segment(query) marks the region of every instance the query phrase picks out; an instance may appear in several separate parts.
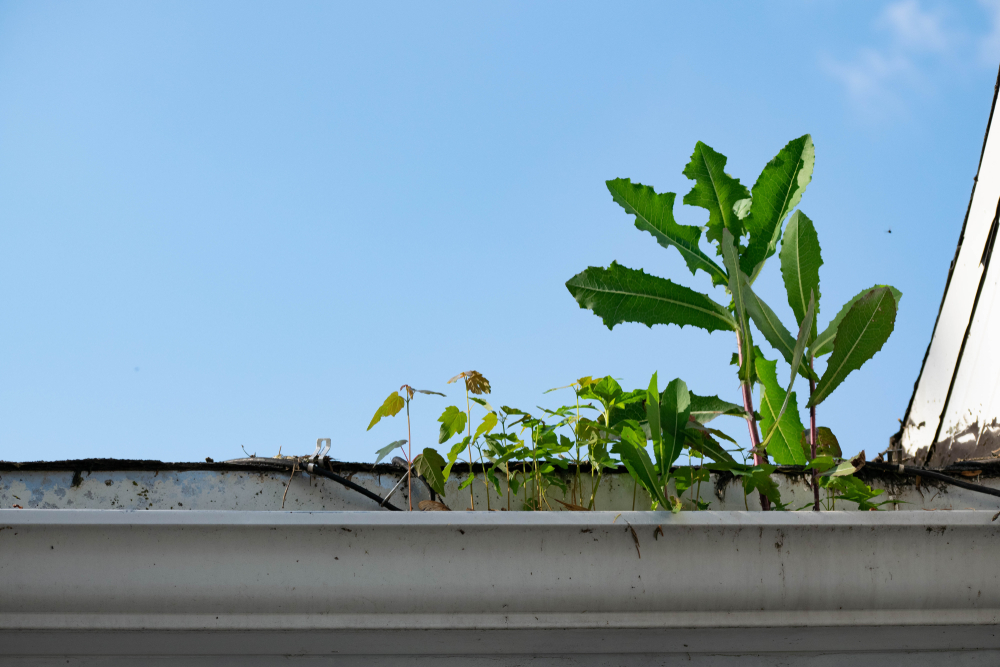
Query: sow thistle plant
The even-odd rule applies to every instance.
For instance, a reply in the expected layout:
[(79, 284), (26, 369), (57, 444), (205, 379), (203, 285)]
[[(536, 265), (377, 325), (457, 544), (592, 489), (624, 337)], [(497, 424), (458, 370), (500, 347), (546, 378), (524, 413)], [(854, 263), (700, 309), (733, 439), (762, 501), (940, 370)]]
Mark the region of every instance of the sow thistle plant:
[[(385, 399), (368, 428), (407, 407), (408, 437), (379, 450), (379, 460), (404, 443), (408, 464), (442, 497), (456, 461), (466, 452), (471, 471), (458, 490), (470, 489), (470, 508), (474, 509), (474, 449), (483, 468), (488, 511), (494, 494), (511, 506), (511, 494), (522, 492), (524, 510), (551, 509), (549, 493), (557, 487), (565, 500), (555, 500), (569, 510), (597, 510), (597, 493), (606, 470), (623, 464), (634, 481), (633, 496), (640, 485), (651, 498), (651, 509), (709, 508), (700, 495), (700, 484), (708, 481), (709, 470), (725, 471), (741, 479), (745, 496), (757, 491), (762, 509), (787, 509), (771, 476), (777, 465), (803, 466), (812, 473), (813, 509), (820, 509), (819, 488), (828, 489), (827, 508), (834, 509), (836, 499), (851, 500), (861, 509), (876, 509), (880, 503), (871, 502), (879, 494), (853, 475), (864, 463), (864, 454), (845, 462), (833, 431), (817, 425), (817, 407), (855, 371), (881, 349), (893, 330), (900, 292), (891, 286), (874, 285), (847, 302), (825, 328), (819, 331), (821, 250), (814, 224), (797, 206), (811, 180), (815, 153), (809, 134), (789, 142), (763, 170), (750, 190), (725, 172), (727, 158), (700, 141), (683, 173), (695, 183), (682, 202), (708, 210), (706, 226), (678, 225), (673, 216), (675, 193), (657, 193), (650, 187), (621, 178), (606, 182), (612, 197), (634, 220), (635, 227), (652, 235), (661, 246), (678, 250), (692, 276), (704, 272), (713, 287), (723, 287), (731, 299), (724, 305), (688, 287), (613, 262), (606, 268), (590, 267), (565, 283), (581, 307), (595, 312), (609, 329), (626, 322), (688, 326), (734, 334), (742, 405), (692, 393), (682, 379), (671, 380), (661, 392), (656, 372), (646, 387), (626, 392), (613, 377), (583, 377), (561, 389), (573, 389), (575, 402), (554, 410), (539, 407), (540, 417), (506, 405), (496, 410), (482, 397), (491, 393), (490, 382), (478, 371), (466, 371), (447, 381), (464, 383), (467, 407), (447, 406), (439, 418), (439, 446), (464, 433), (445, 457), (429, 446), (413, 459), (409, 448), (409, 404), (416, 393), (439, 394), (405, 386)], [(787, 327), (753, 288), (768, 259), (777, 253), (793, 322)], [(744, 451), (728, 434), (707, 425), (720, 416), (736, 416), (746, 421), (752, 448)], [(800, 375), (809, 382), (809, 429), (802, 425), (794, 384)], [(768, 359), (753, 341), (756, 333), (790, 366), (787, 383), (778, 378), (777, 360)], [(473, 432), (473, 402), (483, 408), (484, 414)], [(589, 466), (590, 492), (585, 494), (581, 470)], [(821, 376), (815, 370), (817, 358), (830, 355)], [(714, 258), (702, 249), (702, 234), (714, 251)], [(575, 474), (565, 474), (572, 462)]]
[[(675, 193), (656, 193), (651, 187), (620, 178), (606, 182), (613, 199), (634, 219), (635, 227), (652, 235), (661, 246), (678, 250), (691, 274), (706, 273), (713, 286), (723, 286), (732, 300), (724, 306), (705, 294), (665, 279), (612, 262), (608, 268), (590, 267), (565, 283), (581, 307), (595, 312), (609, 328), (627, 322), (698, 327), (707, 331), (733, 331), (744, 415), (752, 444), (753, 468), (737, 466), (723, 449), (714, 447), (714, 434), (688, 427), (690, 394), (682, 381), (674, 380), (657, 399), (655, 375), (646, 394), (646, 422), (624, 425), (616, 451), (636, 481), (644, 486), (658, 504), (667, 504), (665, 480), (670, 476), (669, 468), (684, 446), (712, 458), (711, 468), (727, 469), (744, 478), (744, 489), (759, 491), (762, 510), (780, 500), (770, 475), (774, 469), (769, 460), (782, 465), (807, 465), (813, 470), (814, 509), (818, 509), (820, 483), (865, 507), (876, 494), (851, 475), (862, 462), (834, 464), (838, 452), (821, 450), (815, 410), (845, 379), (879, 351), (893, 330), (900, 291), (880, 284), (863, 291), (844, 305), (823, 331), (818, 333), (820, 245), (812, 221), (797, 207), (812, 176), (816, 153), (810, 135), (790, 141), (764, 168), (750, 191), (724, 170), (728, 158), (699, 141), (683, 174), (696, 183), (682, 201), (709, 211), (705, 227), (677, 224), (673, 212)], [(781, 269), (789, 304), (796, 318), (795, 337), (752, 288), (769, 258), (779, 250)], [(790, 366), (792, 374), (786, 388), (779, 385), (775, 361), (768, 360), (754, 344), (750, 323)], [(803, 433), (793, 386), (799, 374), (810, 382), (808, 447), (802, 447)], [(814, 360), (831, 354), (821, 378), (814, 372)], [(722, 264), (701, 249), (702, 232)], [(754, 409), (753, 386), (760, 387), (760, 413)], [(650, 459), (645, 447), (651, 442), (655, 460)]]

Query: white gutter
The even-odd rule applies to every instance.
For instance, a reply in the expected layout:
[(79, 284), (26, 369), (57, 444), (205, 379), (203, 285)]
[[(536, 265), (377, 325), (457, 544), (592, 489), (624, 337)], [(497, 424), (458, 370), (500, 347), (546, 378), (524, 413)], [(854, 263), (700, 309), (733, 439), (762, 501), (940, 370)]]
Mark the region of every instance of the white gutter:
[(456, 664), (509, 664), (534, 655), (538, 664), (624, 664), (597, 658), (635, 654), (626, 664), (659, 664), (668, 654), (716, 665), (720, 653), (756, 657), (764, 664), (802, 664), (811, 654), (934, 651), (937, 661), (954, 652), (978, 649), (996, 665), (1000, 652), (1000, 570), (996, 561), (1000, 526), (988, 512), (860, 512), (518, 513), (247, 512), (229, 511), (0, 510), (0, 645), (5, 656), (25, 659), (97, 657), (126, 664), (139, 656), (354, 656), (360, 665), (379, 655), (395, 665), (429, 655), (462, 657)]

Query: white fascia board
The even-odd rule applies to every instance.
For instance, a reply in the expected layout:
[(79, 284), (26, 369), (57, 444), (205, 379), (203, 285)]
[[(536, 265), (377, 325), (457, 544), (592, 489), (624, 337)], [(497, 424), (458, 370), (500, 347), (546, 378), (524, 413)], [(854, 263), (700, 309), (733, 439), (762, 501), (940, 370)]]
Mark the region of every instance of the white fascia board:
[(796, 652), (1000, 649), (1000, 571), (995, 566), (1000, 527), (989, 512), (781, 513), (717, 512), (464, 513), (296, 512), (197, 512), (86, 510), (0, 510), (0, 638), (7, 656), (204, 655), (293, 654), (470, 655), (643, 653), (648, 654), (782, 651)]
[(933, 457), (935, 461), (945, 463), (964, 458), (986, 458), (1000, 445), (1000, 429), (996, 426), (1000, 414), (1000, 288), (1000, 257), (994, 257), (991, 261), (974, 317), (968, 340), (960, 361), (952, 392)]
[(996, 114), (991, 114), (977, 179), (959, 249), (924, 364), (917, 382), (904, 425), (901, 443), (906, 454), (922, 462), (937, 432), (956, 368), (961, 347), (970, 319), (983, 268), (981, 261), (985, 244), (1000, 200), (1000, 131), (992, 134), (992, 123), (998, 122)]

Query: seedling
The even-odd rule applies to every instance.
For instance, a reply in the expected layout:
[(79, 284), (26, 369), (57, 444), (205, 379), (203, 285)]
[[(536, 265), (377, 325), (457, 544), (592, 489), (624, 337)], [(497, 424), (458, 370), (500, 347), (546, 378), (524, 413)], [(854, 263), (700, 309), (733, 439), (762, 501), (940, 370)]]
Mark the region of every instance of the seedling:
[(371, 430), (383, 417), (392, 417), (399, 413), (405, 405), (407, 420), (407, 439), (395, 441), (377, 451), (376, 464), (395, 449), (405, 444), (406, 448), (403, 452), (407, 461), (408, 493), (409, 510), (412, 511), (412, 472), (414, 461), (412, 456), (410, 404), (416, 393), (445, 396), (443, 393), (427, 390), (415, 389), (404, 383), (399, 390), (390, 394), (376, 411), (367, 429)]

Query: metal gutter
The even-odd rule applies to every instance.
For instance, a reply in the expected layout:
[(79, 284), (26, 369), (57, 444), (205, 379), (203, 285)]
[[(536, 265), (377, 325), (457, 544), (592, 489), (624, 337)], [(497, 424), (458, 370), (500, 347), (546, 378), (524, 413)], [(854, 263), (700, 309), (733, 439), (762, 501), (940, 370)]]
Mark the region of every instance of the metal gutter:
[(754, 661), (739, 664), (817, 664), (814, 659), (911, 655), (910, 664), (935, 664), (919, 658), (926, 650), (937, 661), (965, 656), (964, 664), (995, 664), (1000, 650), (1000, 571), (995, 566), (1000, 526), (989, 512), (799, 513), (719, 512), (664, 513), (634, 512), (564, 513), (168, 512), (0, 510), (0, 661), (100, 660), (102, 664), (127, 664), (145, 656), (210, 662), (224, 657), (260, 660), (339, 656), (348, 664), (422, 664), (421, 660), (452, 658), (455, 664), (661, 664), (669, 658), (719, 666), (722, 655)]

